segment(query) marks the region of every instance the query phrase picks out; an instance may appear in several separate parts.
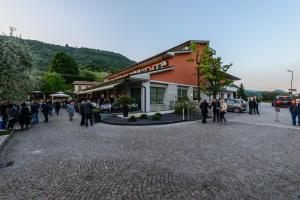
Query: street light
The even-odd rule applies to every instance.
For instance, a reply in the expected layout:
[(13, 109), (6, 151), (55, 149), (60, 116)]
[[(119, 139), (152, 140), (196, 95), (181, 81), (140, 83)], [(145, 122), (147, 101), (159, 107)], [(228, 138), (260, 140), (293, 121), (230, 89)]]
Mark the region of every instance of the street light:
[(287, 70), (287, 72), (291, 72), (292, 74), (291, 79), (291, 83), (290, 94), (292, 97), (293, 87), (293, 75), (294, 71), (292, 70)]

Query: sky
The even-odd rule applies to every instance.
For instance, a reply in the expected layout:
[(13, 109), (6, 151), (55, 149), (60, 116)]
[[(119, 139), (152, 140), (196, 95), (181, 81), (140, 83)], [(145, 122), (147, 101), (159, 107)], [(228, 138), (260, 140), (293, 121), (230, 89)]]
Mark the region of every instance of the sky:
[(279, 89), (287, 90), (290, 86), (291, 74), (286, 69), (294, 70), (294, 88), (300, 89), (300, 0), (294, 0), (198, 0), (42, 0), (0, 0), (0, 33), (8, 34), (8, 26), (17, 27), (16, 34), (28, 39), (33, 39), (55, 44), (94, 48), (116, 52), (136, 61), (140, 61), (153, 55), (191, 39), (198, 40), (209, 40), (211, 46), (222, 59), (225, 64), (233, 63), (230, 73), (241, 78), (243, 83), (247, 89), (272, 90)]

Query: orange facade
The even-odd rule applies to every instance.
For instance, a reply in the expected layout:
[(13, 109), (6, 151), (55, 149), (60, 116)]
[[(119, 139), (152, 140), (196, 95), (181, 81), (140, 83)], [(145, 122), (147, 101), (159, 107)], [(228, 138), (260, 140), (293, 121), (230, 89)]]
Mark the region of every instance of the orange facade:
[(168, 60), (169, 64), (169, 66), (173, 66), (176, 67), (172, 70), (164, 72), (153, 74), (151, 74), (150, 79), (154, 81), (159, 81), (172, 83), (179, 84), (190, 85), (197, 86), (197, 77), (196, 66), (194, 62), (188, 62), (188, 59), (192, 57), (194, 55), (191, 53), (186, 53), (184, 54), (180, 54), (176, 55)]
[[(158, 73), (150, 73), (150, 80), (178, 84), (187, 85), (191, 85), (197, 87), (197, 77), (196, 62), (189, 62), (188, 60), (196, 58), (196, 54), (189, 51), (180, 51), (180, 49), (173, 49), (169, 52), (174, 52), (174, 55), (167, 55), (155, 57), (145, 63), (140, 63), (139, 66), (135, 66), (116, 73), (108, 77), (105, 81), (110, 81), (120, 79), (132, 75), (147, 72), (151, 72), (157, 69), (162, 69), (171, 67), (175, 67), (172, 70), (162, 71)], [(199, 51), (200, 53), (207, 44), (203, 43), (197, 43)]]

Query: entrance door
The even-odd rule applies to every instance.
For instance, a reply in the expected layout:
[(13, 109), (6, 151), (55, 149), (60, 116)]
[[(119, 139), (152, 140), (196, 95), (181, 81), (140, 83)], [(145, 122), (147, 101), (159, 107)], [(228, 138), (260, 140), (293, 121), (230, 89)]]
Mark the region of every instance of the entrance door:
[(142, 109), (141, 108), (141, 88), (131, 88), (131, 93), (132, 103), (134, 103), (138, 104), (138, 110)]

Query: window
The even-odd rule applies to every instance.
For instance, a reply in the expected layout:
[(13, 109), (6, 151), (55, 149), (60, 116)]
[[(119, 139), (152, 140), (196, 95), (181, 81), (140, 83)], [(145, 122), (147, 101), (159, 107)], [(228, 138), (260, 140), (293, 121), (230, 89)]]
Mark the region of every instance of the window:
[(199, 90), (194, 88), (193, 91), (193, 100), (199, 100), (198, 98), (198, 94), (199, 92), (197, 91)]
[(166, 88), (156, 87), (150, 87), (150, 103), (153, 104), (163, 104), (165, 89)]
[(78, 86), (78, 91), (81, 91), (82, 88), (80, 87), (82, 86)]
[(187, 93), (187, 89), (183, 88), (178, 88), (178, 99), (187, 98), (188, 97)]

